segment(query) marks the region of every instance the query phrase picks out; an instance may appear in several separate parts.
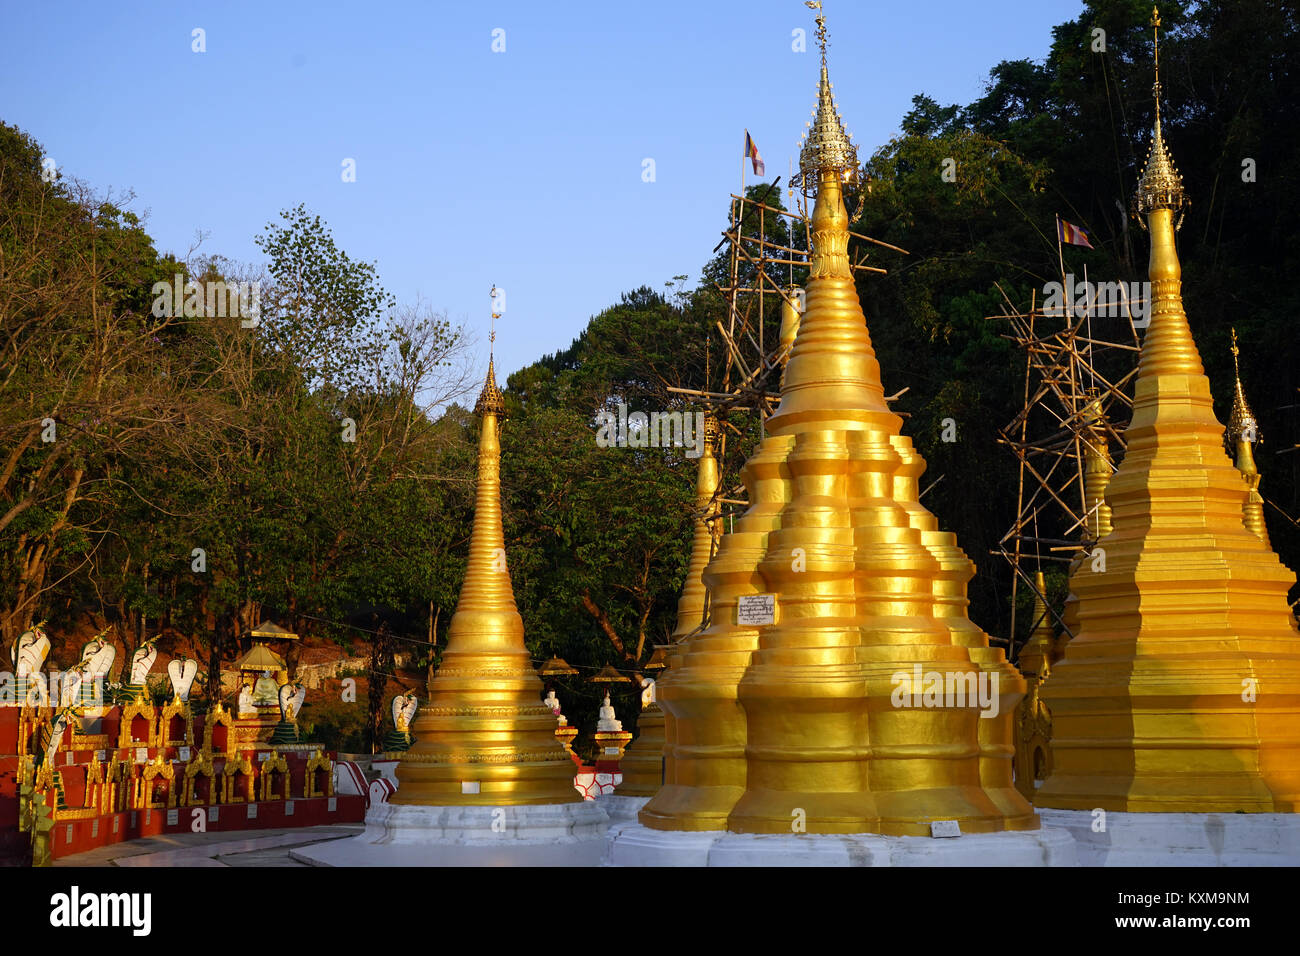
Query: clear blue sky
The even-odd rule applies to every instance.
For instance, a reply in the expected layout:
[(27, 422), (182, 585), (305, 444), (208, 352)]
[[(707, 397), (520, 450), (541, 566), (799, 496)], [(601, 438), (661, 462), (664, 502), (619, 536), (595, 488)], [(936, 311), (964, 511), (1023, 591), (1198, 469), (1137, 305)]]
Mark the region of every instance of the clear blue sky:
[[(737, 190), (744, 131), (749, 128), (772, 174), (785, 174), (815, 99), (817, 64), (813, 14), (798, 0), (658, 0), (649, 3), (431, 2), (19, 2), (3, 0), (5, 30), (0, 36), (0, 118), (34, 135), (63, 172), (113, 190), (131, 189), (160, 250), (185, 254), (197, 230), (209, 234), (201, 250), (244, 261), (261, 259), (252, 239), (279, 210), (302, 202), (329, 222), (338, 243), (355, 258), (376, 261), (383, 284), (401, 301), (423, 300), (474, 328), (485, 364), (490, 286), (500, 284), (509, 296), (497, 348), (499, 373), (506, 374), (570, 343), (592, 315), (642, 283), (660, 287), (677, 273), (696, 281), (725, 221), (727, 195)], [(925, 3), (827, 0), (831, 74), (842, 116), (865, 156), (890, 138), (917, 91), (946, 103), (967, 103), (981, 93), (988, 69), (1002, 59), (1043, 58), (1054, 25), (1079, 16), (1081, 0), (931, 0)], [(808, 53), (791, 51), (795, 28), (808, 31)], [(356, 183), (341, 181), (344, 158), (356, 159)], [(206, 53), (191, 52), (194, 28), (205, 30)], [(656, 182), (641, 181), (644, 158), (655, 160)], [(505, 52), (492, 52), (493, 29), (505, 30)]]

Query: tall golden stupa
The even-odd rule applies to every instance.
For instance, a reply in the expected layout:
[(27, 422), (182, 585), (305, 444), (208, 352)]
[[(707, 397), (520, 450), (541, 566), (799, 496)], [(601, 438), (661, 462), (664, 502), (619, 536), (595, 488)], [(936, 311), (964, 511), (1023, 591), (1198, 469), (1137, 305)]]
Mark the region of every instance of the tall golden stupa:
[(1223, 427), (1214, 416), (1210, 391), (1182, 304), (1175, 232), (1186, 202), (1183, 186), (1162, 137), (1157, 46), (1154, 132), (1147, 165), (1139, 183), (1135, 206), (1151, 235), (1152, 316), (1142, 347), (1126, 455), (1105, 492), (1113, 527), (1072, 574), (1070, 589), (1077, 598), (1078, 631), (1042, 689), (1053, 716), (1052, 771), (1035, 796), (1037, 806), (1065, 809), (1158, 812), (1294, 812), (1300, 800), (1300, 646), (1286, 596), (1296, 577), (1245, 522), (1248, 486), (1223, 449)]
[[(703, 577), (711, 599), (710, 625), (687, 641), (661, 682), (660, 698), (673, 726), (664, 786), (639, 813), (642, 824), (655, 830), (929, 835), (932, 821), (957, 821), (965, 833), (1037, 828), (1037, 817), (1012, 784), (1011, 720), (1026, 683), (966, 615), (966, 587), (974, 566), (917, 499), (923, 463), (888, 406), (847, 256), (849, 233), (843, 188), (857, 178), (857, 157), (836, 110), (827, 73), (825, 18), (817, 16), (822, 51), (818, 109), (800, 156), (800, 183), (815, 199), (806, 305), (782, 381), (780, 406), (767, 422), (766, 435), (742, 471), (750, 507), (723, 538)], [(747, 596), (774, 595), (774, 624), (753, 620)], [(975, 687), (996, 687), (997, 716), (982, 717)], [(932, 682), (964, 689), (960, 699), (921, 694)]]
[(555, 735), (555, 714), (541, 701), (543, 686), (530, 661), (506, 563), (500, 504), (500, 420), (506, 411), (490, 359), (486, 380), (474, 410), (481, 420), (475, 512), (467, 571), (440, 666), (429, 687), (429, 698), (413, 725), (417, 742), (404, 755), (396, 770), (400, 785), (391, 803), (443, 806), (488, 806), (571, 803), (582, 799), (573, 786), (573, 763)]

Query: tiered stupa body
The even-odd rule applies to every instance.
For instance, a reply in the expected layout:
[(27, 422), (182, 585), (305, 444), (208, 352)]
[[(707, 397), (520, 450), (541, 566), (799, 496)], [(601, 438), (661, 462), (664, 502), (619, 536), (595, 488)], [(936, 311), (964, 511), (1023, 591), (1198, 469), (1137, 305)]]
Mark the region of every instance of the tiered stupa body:
[[(757, 450), (741, 471), (751, 506), (721, 542), (704, 575), (711, 597), (710, 626), (690, 639), (662, 682), (661, 698), (676, 734), (664, 787), (639, 814), (643, 824), (659, 830), (721, 830), (790, 834), (796, 821), (810, 833), (930, 834), (930, 821), (954, 820), (968, 833), (1035, 828), (1038, 820), (1011, 782), (1011, 717), (1026, 684), (965, 614), (972, 564), (918, 501), (918, 480), (925, 464), (900, 431), (901, 419), (889, 410), (847, 257), (848, 224), (842, 185), (857, 172), (857, 157), (835, 111), (823, 53), (818, 110), (801, 157), (801, 179), (816, 195), (805, 309), (783, 379), (781, 401)], [(959, 704), (894, 706), (895, 689), (923, 692), (911, 679), (917, 669), (946, 683), (971, 687), (972, 695)], [(776, 594), (776, 623), (764, 627), (738, 624), (739, 597), (762, 593)], [(981, 680), (997, 682), (999, 715), (982, 718), (973, 690)]]
[(1053, 770), (1036, 795), (1037, 806), (1064, 809), (1194, 813), (1295, 811), (1300, 796), (1300, 639), (1288, 610), (1287, 593), (1296, 578), (1243, 520), (1248, 488), (1223, 449), (1223, 427), (1214, 416), (1210, 391), (1182, 304), (1174, 222), (1185, 204), (1182, 183), (1162, 140), (1157, 79), (1155, 131), (1136, 203), (1151, 236), (1152, 317), (1142, 347), (1131, 423), (1125, 434), (1127, 451), (1105, 494), (1114, 527), (1095, 546), (1104, 560), (1086, 560), (1075, 569), (1070, 586), (1077, 600), (1078, 631), (1042, 691), (1053, 714)]
[(582, 799), (573, 788), (573, 763), (555, 735), (555, 715), (542, 701), (543, 686), (530, 661), (506, 563), (500, 504), (500, 419), (504, 413), (504, 402), (490, 362), (486, 381), (475, 410), (481, 419), (476, 506), (467, 571), (440, 666), (429, 687), (429, 698), (414, 723), (415, 745), (405, 752), (396, 771), (400, 786), (391, 803), (442, 806), (489, 806), (570, 803)]

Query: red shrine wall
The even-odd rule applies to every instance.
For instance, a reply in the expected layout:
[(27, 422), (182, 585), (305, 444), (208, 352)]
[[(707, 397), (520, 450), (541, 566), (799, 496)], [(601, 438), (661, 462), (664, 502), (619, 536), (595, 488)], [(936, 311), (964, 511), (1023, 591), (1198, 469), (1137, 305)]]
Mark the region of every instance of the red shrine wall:
[[(51, 854), (57, 858), (132, 839), (169, 833), (271, 829), (363, 822), (367, 797), (352, 795), (306, 797), (308, 766), (315, 749), (287, 750), (261, 742), (241, 743), (235, 753), (226, 753), (236, 736), (227, 726), (217, 725), (212, 753), (203, 752), (204, 716), (193, 717), (193, 744), (168, 744), (165, 740), (183, 738), (184, 721), (163, 717), (159, 707), (152, 720), (133, 715), (131, 745), (118, 746), (122, 707), (114, 706), (96, 724), (86, 722), (86, 735), (65, 734), (54, 763), (63, 794), (56, 785), (45, 790), (45, 803), (52, 809)], [(30, 852), (31, 834), (19, 831), (19, 754), (43, 755), (39, 722), (53, 720), (51, 709), (0, 708), (0, 865), (22, 863)], [(284, 761), (290, 782), (288, 799), (282, 798), (282, 773), (273, 774), (275, 798), (261, 801), (262, 763), (275, 750)], [(196, 775), (202, 806), (185, 806), (186, 769), (210, 760), (212, 775)], [(226, 803), (221, 798), (228, 760), (248, 759), (251, 773), (235, 773)], [(169, 781), (159, 772), (147, 781), (143, 774), (160, 755), (173, 773)], [(318, 785), (331, 781), (333, 769), (311, 771)], [(123, 769), (117, 771), (125, 780), (107, 781), (114, 756)], [(97, 757), (99, 766), (95, 773), (102, 786), (88, 779)], [(254, 803), (243, 801), (251, 777)], [(19, 742), (20, 723), (27, 732), (27, 740)], [(159, 808), (144, 805), (152, 801), (164, 803)], [(163, 741), (156, 740), (161, 726)]]

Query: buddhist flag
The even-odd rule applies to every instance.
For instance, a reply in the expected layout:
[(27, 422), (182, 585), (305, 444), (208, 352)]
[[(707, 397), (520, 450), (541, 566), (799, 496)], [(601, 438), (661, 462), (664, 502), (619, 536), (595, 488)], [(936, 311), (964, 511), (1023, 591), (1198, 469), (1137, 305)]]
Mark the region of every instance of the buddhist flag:
[(749, 133), (746, 129), (745, 136), (745, 156), (751, 159), (754, 174), (759, 176), (764, 175), (765, 169), (765, 165), (756, 146)]
[(1062, 219), (1058, 215), (1056, 219), (1058, 238), (1058, 242), (1062, 243), (1083, 246), (1093, 250), (1090, 238), (1085, 230)]

